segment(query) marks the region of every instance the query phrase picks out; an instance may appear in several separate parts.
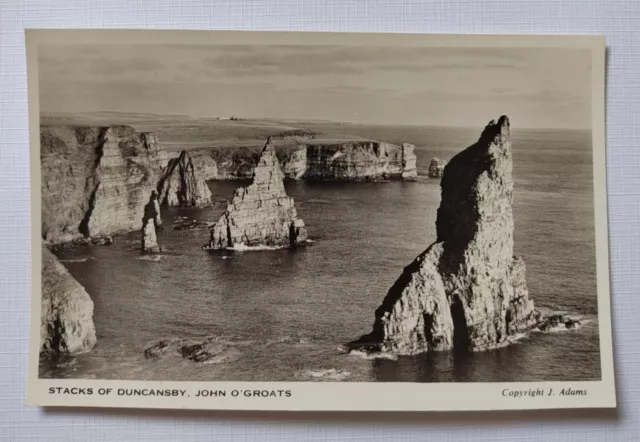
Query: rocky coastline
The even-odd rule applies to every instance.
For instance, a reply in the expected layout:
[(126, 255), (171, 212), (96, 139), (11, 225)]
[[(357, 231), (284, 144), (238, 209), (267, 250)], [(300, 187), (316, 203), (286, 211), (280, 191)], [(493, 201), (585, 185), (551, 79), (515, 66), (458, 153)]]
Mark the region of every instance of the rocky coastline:
[[(88, 351), (96, 344), (92, 298), (48, 249), (76, 244), (111, 245), (114, 235), (138, 230), (141, 236), (140, 253), (152, 254), (161, 252), (156, 230), (162, 223), (159, 206), (204, 207), (213, 203), (206, 181), (251, 178), (252, 184), (238, 188), (217, 222), (210, 224), (188, 219), (174, 220), (176, 230), (211, 228), (206, 250), (298, 247), (308, 242), (306, 227), (284, 187), (284, 179), (351, 182), (395, 180), (413, 181), (417, 178), (415, 146), (408, 143), (399, 145), (370, 140), (331, 140), (318, 134), (284, 133), (276, 139), (269, 138), (260, 152), (244, 151), (183, 150), (171, 157), (151, 132), (137, 132), (129, 126), (78, 127), (74, 126), (41, 127), (43, 274), (43, 302), (41, 328), (42, 355)], [(457, 154), (447, 163), (434, 157), (429, 166), (428, 177), (441, 178), (442, 199), (437, 214), (435, 242), (405, 268), (376, 311), (372, 332), (347, 345), (350, 350), (404, 354), (449, 350), (480, 351), (508, 345), (519, 335), (535, 330), (546, 331), (560, 327), (574, 329), (581, 323), (565, 315), (545, 315), (536, 309), (527, 289), (525, 261), (513, 255), (513, 204), (512, 153), (509, 119), (504, 115), (488, 124), (475, 144)], [(203, 348), (195, 347), (184, 350), (184, 358), (199, 360)]]

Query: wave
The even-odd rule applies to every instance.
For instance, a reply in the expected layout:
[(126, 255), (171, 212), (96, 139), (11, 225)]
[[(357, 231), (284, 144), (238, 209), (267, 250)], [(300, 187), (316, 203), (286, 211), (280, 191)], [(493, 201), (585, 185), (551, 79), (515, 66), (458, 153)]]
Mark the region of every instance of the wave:
[(76, 258), (62, 259), (58, 260), (63, 263), (80, 263), (85, 262), (89, 260), (93, 260), (96, 258), (92, 257), (84, 257), (82, 258)]
[(249, 246), (242, 244), (236, 244), (231, 247), (227, 247), (226, 250), (233, 251), (241, 252), (248, 251), (256, 251), (273, 250), (277, 250), (287, 248), (283, 246), (267, 246), (265, 245)]
[(319, 369), (311, 370), (313, 369), (303, 370), (296, 372), (294, 376), (297, 378), (307, 380), (330, 381), (340, 381), (344, 380), (352, 374), (350, 372), (340, 369), (331, 368), (329, 369)]
[[(573, 331), (580, 329), (585, 323), (585, 321), (579, 321), (578, 323), (568, 327), (563, 323), (551, 326), (543, 330), (537, 328), (531, 331), (537, 332), (544, 333), (557, 333)], [(587, 322), (592, 322), (591, 320)]]
[(167, 255), (151, 254), (153, 255), (143, 255), (136, 258), (136, 259), (141, 260), (158, 262), (167, 257)]
[(266, 346), (277, 344), (287, 343), (294, 344), (308, 344), (315, 340), (311, 338), (294, 337), (288, 336), (283, 336), (278, 338), (267, 340), (265, 343)]
[(299, 204), (333, 204), (333, 201), (325, 199), (313, 199), (313, 198), (302, 202)]
[[(381, 359), (394, 360), (394, 361), (398, 359), (398, 356), (390, 353), (378, 352), (367, 352), (359, 350), (348, 350), (347, 355), (359, 357), (363, 359), (370, 360)], [(339, 347), (338, 350), (340, 351), (344, 351), (344, 349)]]

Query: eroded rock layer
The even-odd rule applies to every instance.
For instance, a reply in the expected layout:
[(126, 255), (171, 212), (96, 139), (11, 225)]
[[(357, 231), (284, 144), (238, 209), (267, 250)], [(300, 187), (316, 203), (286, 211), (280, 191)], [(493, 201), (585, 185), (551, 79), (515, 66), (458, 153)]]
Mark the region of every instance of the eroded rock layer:
[(196, 168), (190, 156), (186, 151), (182, 151), (178, 158), (170, 160), (165, 173), (159, 185), (159, 199), (163, 205), (171, 206), (194, 207), (203, 207), (211, 204), (211, 193), (204, 179)]
[(456, 349), (481, 350), (505, 345), (515, 335), (529, 330), (538, 323), (540, 316), (528, 295), (524, 261), (513, 256), (512, 173), (512, 159), (509, 120), (504, 116), (486, 127), (477, 143), (456, 155), (445, 168), (441, 184), (442, 198), (436, 221), (437, 240), (408, 266), (388, 292), (382, 304), (376, 311), (373, 331), (352, 344), (373, 350), (390, 351), (402, 354), (409, 354), (427, 351)]
[(41, 353), (48, 356), (65, 353), (78, 353), (90, 350), (96, 344), (96, 337), (93, 319), (93, 302), (83, 287), (73, 277), (68, 271), (46, 247), (42, 247), (42, 283), (40, 349)]
[(250, 186), (238, 188), (235, 193), (232, 202), (228, 204), (227, 209), (212, 229), (210, 242), (208, 248), (213, 249), (264, 246), (287, 247), (306, 243), (307, 235), (304, 223), (297, 215), (293, 199), (286, 194), (283, 181), (284, 177), (273, 146), (269, 139), (263, 150), (259, 161), (254, 170), (253, 181)]
[(153, 134), (137, 132), (129, 126), (89, 127), (59, 126), (43, 126), (41, 130), (42, 206), (42, 235), (46, 243), (52, 244), (68, 242), (81, 237), (101, 237), (142, 228), (143, 211), (151, 191), (155, 190), (167, 162), (166, 154)]

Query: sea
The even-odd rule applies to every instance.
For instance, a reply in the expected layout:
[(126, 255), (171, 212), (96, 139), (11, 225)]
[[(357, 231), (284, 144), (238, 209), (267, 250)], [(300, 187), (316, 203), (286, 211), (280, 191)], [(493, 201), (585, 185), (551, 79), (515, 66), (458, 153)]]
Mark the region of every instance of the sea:
[[(209, 181), (215, 204), (205, 209), (163, 208), (164, 228), (157, 233), (163, 252), (155, 257), (140, 256), (140, 232), (117, 236), (112, 246), (68, 248), (57, 252), (64, 265), (85, 288), (95, 303), (94, 319), (98, 343), (89, 353), (40, 362), (41, 378), (213, 381), (487, 382), (599, 380), (601, 376), (598, 330), (591, 132), (572, 130), (512, 130), (514, 177), (515, 254), (522, 256), (527, 268), (528, 288), (537, 308), (551, 312), (564, 312), (583, 321), (579, 330), (530, 333), (509, 346), (497, 350), (469, 353), (437, 352), (417, 355), (379, 358), (344, 352), (342, 345), (371, 331), (375, 311), (403, 268), (435, 240), (435, 218), (440, 199), (439, 180), (425, 177), (429, 162), (434, 156), (446, 160), (477, 140), (479, 129), (340, 125), (331, 130), (396, 143), (415, 143), (420, 177), (416, 182), (334, 183), (286, 182), (287, 191), (305, 222), (311, 242), (306, 248), (272, 250), (208, 252), (201, 249), (208, 239), (208, 229), (173, 230), (172, 219), (180, 216), (215, 223), (238, 186), (249, 184), (243, 181)], [(145, 359), (144, 348), (160, 339), (202, 339), (213, 336), (225, 344), (233, 355), (210, 364), (192, 362), (172, 352), (162, 357)]]

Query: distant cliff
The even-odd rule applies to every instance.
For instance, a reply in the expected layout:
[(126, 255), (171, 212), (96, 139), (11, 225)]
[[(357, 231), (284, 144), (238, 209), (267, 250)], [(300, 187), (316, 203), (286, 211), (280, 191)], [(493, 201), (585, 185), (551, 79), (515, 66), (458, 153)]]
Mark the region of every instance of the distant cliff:
[[(401, 146), (369, 140), (323, 139), (310, 135), (305, 137), (293, 135), (298, 132), (281, 136), (278, 140), (272, 142), (283, 172), (285, 179), (294, 179), (342, 181), (411, 180), (417, 178), (415, 146), (406, 142)], [(198, 149), (190, 152), (195, 168), (203, 170), (202, 175), (208, 180), (247, 179), (251, 178), (260, 157), (260, 149), (248, 147), (227, 148), (217, 147), (208, 149)]]
[(85, 290), (49, 250), (42, 246), (42, 290), (40, 340), (40, 352), (46, 356), (64, 353), (78, 353), (90, 350), (96, 344), (96, 336), (93, 319), (93, 302)]
[(402, 147), (382, 142), (364, 140), (352, 141), (338, 140), (334, 141), (324, 140), (310, 140), (305, 143), (307, 151), (307, 167), (304, 176), (306, 180), (323, 180), (356, 181), (394, 179), (412, 179), (416, 177), (414, 146), (406, 143)]
[(380, 307), (376, 310), (373, 331), (351, 345), (371, 350), (388, 351), (406, 354), (435, 350), (461, 349), (466, 350), (482, 350), (507, 344), (513, 335), (530, 330), (538, 324), (540, 317), (529, 297), (525, 276), (525, 266), (523, 260), (513, 256), (512, 171), (512, 159), (509, 120), (504, 116), (486, 127), (477, 143), (456, 155), (445, 167), (441, 184), (442, 198), (436, 221), (437, 241), (405, 268), (402, 274), (389, 290)]

